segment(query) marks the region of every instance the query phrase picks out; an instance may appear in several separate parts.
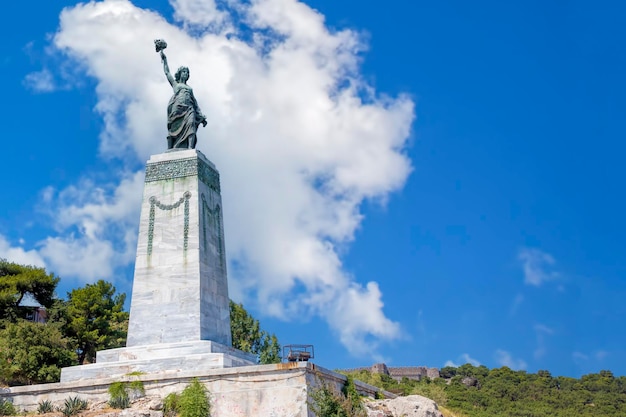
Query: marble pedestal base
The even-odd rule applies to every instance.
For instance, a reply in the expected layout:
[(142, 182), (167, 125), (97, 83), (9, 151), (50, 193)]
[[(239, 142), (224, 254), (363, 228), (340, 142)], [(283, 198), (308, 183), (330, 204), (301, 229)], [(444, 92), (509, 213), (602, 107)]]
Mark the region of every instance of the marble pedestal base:
[(167, 343), (113, 349), (97, 352), (96, 363), (78, 366), (63, 368), (61, 374), (61, 382), (70, 382), (98, 378), (111, 378), (120, 377), (135, 372), (140, 372), (146, 374), (166, 372), (170, 374), (193, 371), (203, 371), (212, 369), (256, 365), (256, 356), (212, 341), (191, 341), (189, 342)]

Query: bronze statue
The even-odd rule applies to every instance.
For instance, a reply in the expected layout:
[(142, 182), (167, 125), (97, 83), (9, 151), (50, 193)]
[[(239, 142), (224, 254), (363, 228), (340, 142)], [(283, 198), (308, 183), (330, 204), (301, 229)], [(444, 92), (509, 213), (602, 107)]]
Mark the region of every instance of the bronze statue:
[(189, 68), (182, 66), (178, 69), (173, 78), (170, 72), (166, 56), (163, 51), (167, 46), (166, 42), (158, 38), (155, 42), (156, 51), (160, 54), (165, 74), (172, 88), (174, 93), (169, 102), (167, 110), (168, 114), (167, 127), (168, 125), (168, 149), (179, 148), (184, 148), (195, 149), (197, 140), (197, 129), (200, 124), (207, 126), (206, 117), (202, 114), (195, 98), (191, 87), (186, 83), (189, 78)]

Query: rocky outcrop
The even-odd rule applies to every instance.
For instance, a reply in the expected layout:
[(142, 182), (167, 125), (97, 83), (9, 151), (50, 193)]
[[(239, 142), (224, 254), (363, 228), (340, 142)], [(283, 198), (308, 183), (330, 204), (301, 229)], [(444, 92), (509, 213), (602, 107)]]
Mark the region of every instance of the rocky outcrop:
[(480, 384), (479, 380), (473, 377), (472, 377), (466, 376), (468, 377), (464, 377), (461, 382), (468, 387), (475, 387), (480, 388)]
[(436, 403), (430, 399), (417, 395), (409, 395), (411, 396), (398, 397), (394, 399), (390, 399), (367, 401), (364, 403), (368, 417), (443, 417), (443, 414), (439, 411)]

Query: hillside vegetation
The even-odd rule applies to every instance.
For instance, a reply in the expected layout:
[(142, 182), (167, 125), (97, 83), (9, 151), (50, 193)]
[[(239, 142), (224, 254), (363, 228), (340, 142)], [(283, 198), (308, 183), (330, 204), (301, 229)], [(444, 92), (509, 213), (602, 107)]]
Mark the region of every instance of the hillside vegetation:
[(441, 370), (442, 378), (431, 380), (426, 378), (421, 381), (404, 379), (399, 382), (386, 375), (372, 373), (365, 370), (346, 373), (354, 378), (362, 381), (402, 395), (418, 394), (432, 399), (442, 406), (444, 415), (462, 417), (499, 417), (503, 416), (520, 417), (626, 416), (626, 376), (616, 377), (609, 371), (585, 375), (579, 379), (567, 377), (554, 377), (547, 371), (532, 373), (511, 370), (507, 367), (489, 369), (484, 366), (475, 367), (467, 364), (457, 368), (447, 367)]

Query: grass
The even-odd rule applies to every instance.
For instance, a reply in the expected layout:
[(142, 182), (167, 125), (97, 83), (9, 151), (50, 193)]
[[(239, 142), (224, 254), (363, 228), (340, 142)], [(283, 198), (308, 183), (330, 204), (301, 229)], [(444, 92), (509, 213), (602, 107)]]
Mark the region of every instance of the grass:
[(458, 412), (454, 412), (442, 406), (438, 406), (439, 410), (440, 410), (444, 417), (468, 417), (466, 414)]

